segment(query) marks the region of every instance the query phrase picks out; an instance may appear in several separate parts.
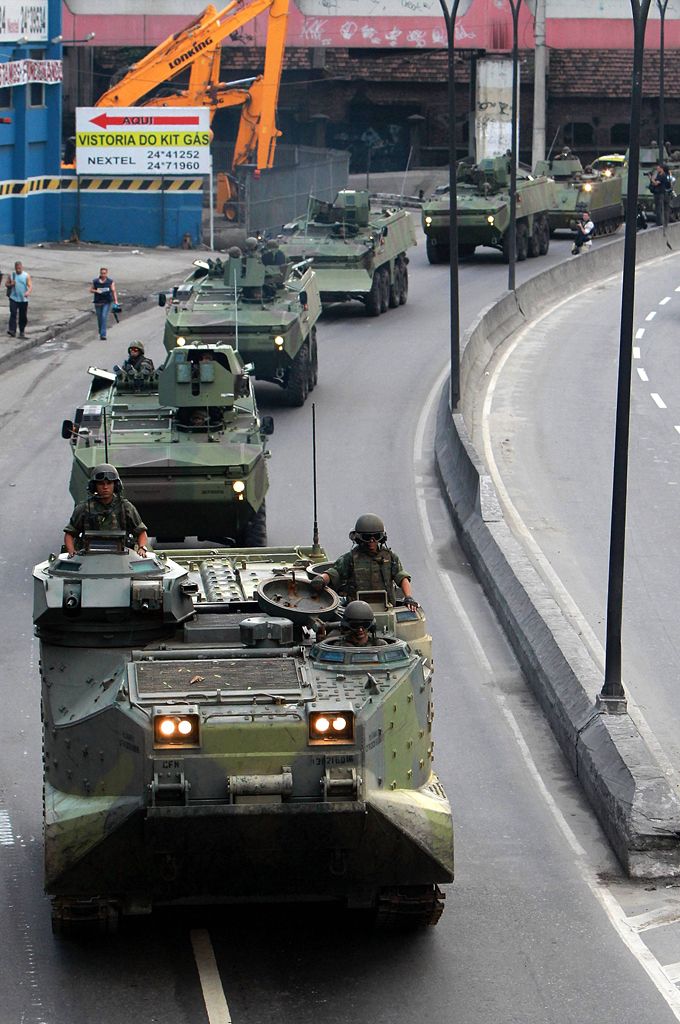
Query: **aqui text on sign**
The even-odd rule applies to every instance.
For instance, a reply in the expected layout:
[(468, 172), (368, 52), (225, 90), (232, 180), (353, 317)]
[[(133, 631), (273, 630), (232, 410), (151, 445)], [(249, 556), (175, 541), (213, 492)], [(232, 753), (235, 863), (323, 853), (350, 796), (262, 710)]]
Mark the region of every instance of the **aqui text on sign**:
[(210, 118), (208, 108), (151, 108), (147, 107), (127, 108), (107, 108), (78, 108), (76, 112), (76, 173), (81, 174), (105, 174), (168, 175), (172, 176), (210, 174)]

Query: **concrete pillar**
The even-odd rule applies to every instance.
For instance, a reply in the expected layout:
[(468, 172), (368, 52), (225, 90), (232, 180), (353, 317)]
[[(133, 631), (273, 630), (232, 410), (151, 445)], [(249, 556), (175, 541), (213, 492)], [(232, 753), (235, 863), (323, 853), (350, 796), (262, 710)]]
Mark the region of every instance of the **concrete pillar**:
[(533, 123), (532, 150), (532, 168), (540, 160), (544, 160), (546, 151), (546, 71), (547, 57), (545, 28), (546, 12), (546, 0), (535, 0), (535, 21), (534, 25), (535, 47)]

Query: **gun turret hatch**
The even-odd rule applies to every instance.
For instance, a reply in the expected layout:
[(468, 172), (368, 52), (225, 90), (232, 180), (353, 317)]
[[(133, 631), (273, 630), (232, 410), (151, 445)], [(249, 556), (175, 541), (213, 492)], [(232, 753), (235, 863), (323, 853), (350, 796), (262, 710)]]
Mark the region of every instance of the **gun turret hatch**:
[(168, 354), (165, 364), (159, 371), (159, 401), (162, 406), (178, 408), (233, 407), (236, 396), (242, 393), (243, 372), (237, 357), (231, 348), (224, 346), (195, 345), (176, 348)]

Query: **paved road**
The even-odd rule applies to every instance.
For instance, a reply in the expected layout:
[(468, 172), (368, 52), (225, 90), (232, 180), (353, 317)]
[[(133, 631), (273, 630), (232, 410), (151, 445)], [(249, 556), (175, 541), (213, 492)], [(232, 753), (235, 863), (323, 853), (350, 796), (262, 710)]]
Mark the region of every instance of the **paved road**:
[[(416, 937), (366, 935), (352, 918), (329, 907), (256, 908), (170, 915), (130, 923), (119, 936), (89, 945), (53, 940), (40, 878), (40, 738), (37, 648), (30, 635), (31, 566), (57, 545), (71, 505), (66, 489), (70, 454), (58, 427), (85, 393), (85, 366), (118, 358), (111, 347), (77, 334), (34, 351), (22, 365), (0, 376), (0, 473), (4, 530), (5, 642), (0, 691), (5, 712), (0, 721), (0, 879), (5, 897), (0, 904), (0, 927), (4, 936), (1, 1024), (126, 1024), (130, 1021), (199, 1024), (207, 1020), (197, 968), (206, 964), (191, 942), (208, 936), (234, 1024), (341, 1022), (405, 1024), (414, 1021), (522, 1024), (593, 1024), (611, 1020), (661, 1024), (680, 1018), (680, 1005), (658, 963), (680, 962), (668, 926), (663, 949), (644, 944), (635, 915), (676, 909), (672, 890), (651, 891), (625, 882), (521, 677), (511, 653), (451, 533), (433, 473), (431, 449), (433, 411), (448, 357), (446, 267), (428, 267), (421, 247), (411, 262), (412, 286), (409, 304), (376, 320), (330, 312), (320, 326), (320, 385), (314, 394), (318, 412), (321, 539), (331, 553), (342, 551), (357, 513), (370, 509), (385, 515), (391, 542), (413, 572), (416, 597), (424, 604), (435, 640), (437, 768), (453, 801), (457, 831), (457, 880), (439, 928)], [(307, 541), (312, 532), (310, 411), (284, 409), (274, 387), (259, 387), (261, 406), (276, 417), (269, 513), (271, 542)], [(462, 268), (463, 323), (503, 289), (506, 269), (489, 259)], [(116, 339), (123, 349), (133, 336), (148, 338), (153, 356), (160, 358), (161, 313), (153, 309), (120, 326)]]

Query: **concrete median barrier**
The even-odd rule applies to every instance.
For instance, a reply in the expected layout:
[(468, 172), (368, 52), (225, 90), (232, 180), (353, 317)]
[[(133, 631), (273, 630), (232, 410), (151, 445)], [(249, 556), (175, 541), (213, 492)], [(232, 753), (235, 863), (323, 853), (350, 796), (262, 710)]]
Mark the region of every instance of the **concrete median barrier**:
[[(483, 386), (482, 377), (496, 349), (516, 331), (566, 297), (622, 269), (623, 238), (553, 268), (518, 287), (515, 295), (506, 295), (483, 312), (464, 337), (461, 369), (462, 413), (451, 414), (448, 404), (448, 385), (444, 387), (438, 408), (434, 454), (441, 487), (460, 540), (510, 641), (524, 673), (626, 872), (635, 879), (680, 876), (680, 802), (629, 715), (603, 715), (594, 702), (602, 684), (601, 671), (506, 523), (493, 483), (468, 434), (468, 424), (472, 423), (475, 393)], [(637, 236), (638, 262), (656, 258), (680, 248), (680, 224), (670, 226), (666, 235), (657, 229)]]

